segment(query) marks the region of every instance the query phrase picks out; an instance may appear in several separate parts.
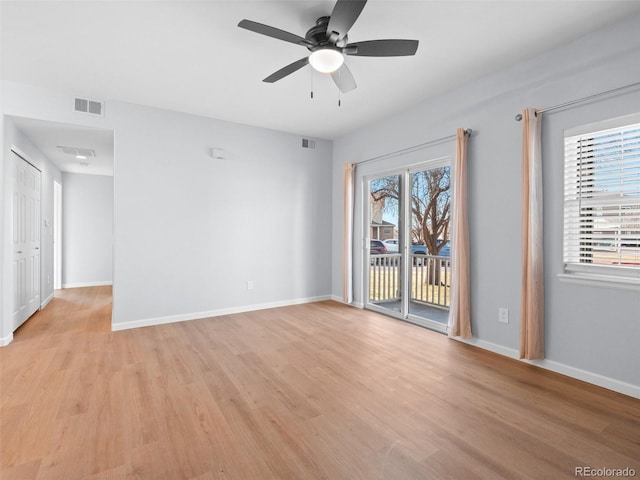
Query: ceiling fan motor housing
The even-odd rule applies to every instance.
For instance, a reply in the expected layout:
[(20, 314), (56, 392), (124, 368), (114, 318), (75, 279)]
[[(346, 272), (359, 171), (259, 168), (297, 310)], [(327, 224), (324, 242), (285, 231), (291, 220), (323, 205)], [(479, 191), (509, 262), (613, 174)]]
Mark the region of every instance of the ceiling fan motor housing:
[(327, 30), (330, 19), (330, 16), (323, 16), (318, 18), (315, 25), (306, 32), (305, 39), (312, 43), (314, 45), (306, 47), (311, 51), (325, 47), (334, 47), (341, 48), (347, 45), (348, 41), (347, 35), (340, 39), (334, 42), (327, 34)]

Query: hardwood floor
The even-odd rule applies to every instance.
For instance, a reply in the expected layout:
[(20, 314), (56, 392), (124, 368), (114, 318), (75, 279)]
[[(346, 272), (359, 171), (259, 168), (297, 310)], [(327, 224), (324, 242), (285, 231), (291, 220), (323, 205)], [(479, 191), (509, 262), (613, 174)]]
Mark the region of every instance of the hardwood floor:
[(324, 302), (118, 332), (110, 332), (111, 294), (109, 287), (65, 290), (16, 332), (13, 343), (0, 350), (0, 479), (332, 479), (550, 479), (575, 478), (575, 467), (632, 468), (640, 477), (640, 401), (468, 346), (422, 328), (332, 302)]

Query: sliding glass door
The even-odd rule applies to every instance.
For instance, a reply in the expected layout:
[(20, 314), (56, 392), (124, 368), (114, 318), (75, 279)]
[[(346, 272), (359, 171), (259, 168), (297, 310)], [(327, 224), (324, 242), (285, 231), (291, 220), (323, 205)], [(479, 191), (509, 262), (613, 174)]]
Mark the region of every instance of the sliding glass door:
[(364, 282), (368, 296), (365, 307), (441, 331), (446, 331), (448, 314), (451, 274), (449, 250), (450, 245), (451, 179), (449, 161), (442, 160), (385, 175), (368, 177), (365, 190), (368, 212), (366, 216), (368, 236), (365, 263)]
[(450, 276), (449, 239), (451, 187), (450, 165), (443, 165), (432, 168), (409, 172), (411, 212), (411, 233), (413, 245), (412, 268), (409, 280), (411, 287), (411, 299), (407, 314), (428, 319), (446, 325), (448, 317)]
[(369, 244), (366, 274), (368, 278), (369, 303), (379, 308), (401, 315), (405, 310), (402, 304), (406, 287), (404, 281), (404, 232), (402, 186), (403, 182), (402, 175), (395, 174), (371, 179), (369, 183), (368, 202), (369, 200), (368, 230)]

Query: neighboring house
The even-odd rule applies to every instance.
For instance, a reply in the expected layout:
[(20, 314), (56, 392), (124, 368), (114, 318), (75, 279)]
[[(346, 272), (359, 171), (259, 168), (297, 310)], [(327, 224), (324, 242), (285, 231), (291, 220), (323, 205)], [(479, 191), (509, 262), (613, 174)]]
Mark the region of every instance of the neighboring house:
[(393, 238), (397, 238), (395, 224), (383, 220), (382, 216), (385, 206), (385, 198), (381, 198), (376, 200), (372, 200), (370, 204), (371, 206), (371, 238), (374, 239), (384, 240)]
[(386, 221), (376, 222), (372, 220), (371, 225), (371, 238), (375, 239), (384, 240), (395, 238), (394, 231), (395, 233), (395, 225), (391, 223)]

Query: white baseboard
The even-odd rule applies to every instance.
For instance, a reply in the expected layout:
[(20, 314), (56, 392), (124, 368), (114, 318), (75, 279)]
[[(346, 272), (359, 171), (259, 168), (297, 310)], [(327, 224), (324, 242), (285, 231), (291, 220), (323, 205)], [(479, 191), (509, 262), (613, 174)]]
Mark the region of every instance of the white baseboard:
[(226, 308), (208, 311), (197, 312), (160, 317), (144, 319), (112, 324), (112, 331), (120, 331), (135, 328), (159, 325), (178, 322), (187, 321), (232, 314), (288, 306), (331, 300), (331, 295), (325, 295), (323, 296), (309, 297), (268, 303)]
[(3, 347), (8, 345), (12, 342), (13, 338), (13, 333), (10, 333), (10, 334), (4, 337), (0, 338), (0, 347)]
[(449, 337), (455, 340), (465, 343), (526, 363), (542, 368), (611, 390), (620, 393), (636, 398), (640, 398), (640, 386), (635, 385), (574, 367), (562, 363), (547, 359), (539, 360), (527, 360), (519, 358), (519, 352), (515, 349), (513, 349), (475, 338), (469, 339), (462, 339), (458, 337)]
[(62, 288), (79, 288), (99, 286), (108, 286), (112, 285), (112, 281), (100, 281), (96, 282), (90, 282), (72, 283), (62, 284)]
[(364, 308), (364, 304), (359, 302), (355, 302), (349, 303), (344, 302), (343, 297), (335, 295), (331, 295), (331, 300), (335, 301), (342, 304), (352, 306), (356, 308), (362, 309)]
[(44, 309), (51, 301), (54, 297), (54, 292), (52, 292), (49, 297), (46, 298), (41, 304), (40, 309)]

